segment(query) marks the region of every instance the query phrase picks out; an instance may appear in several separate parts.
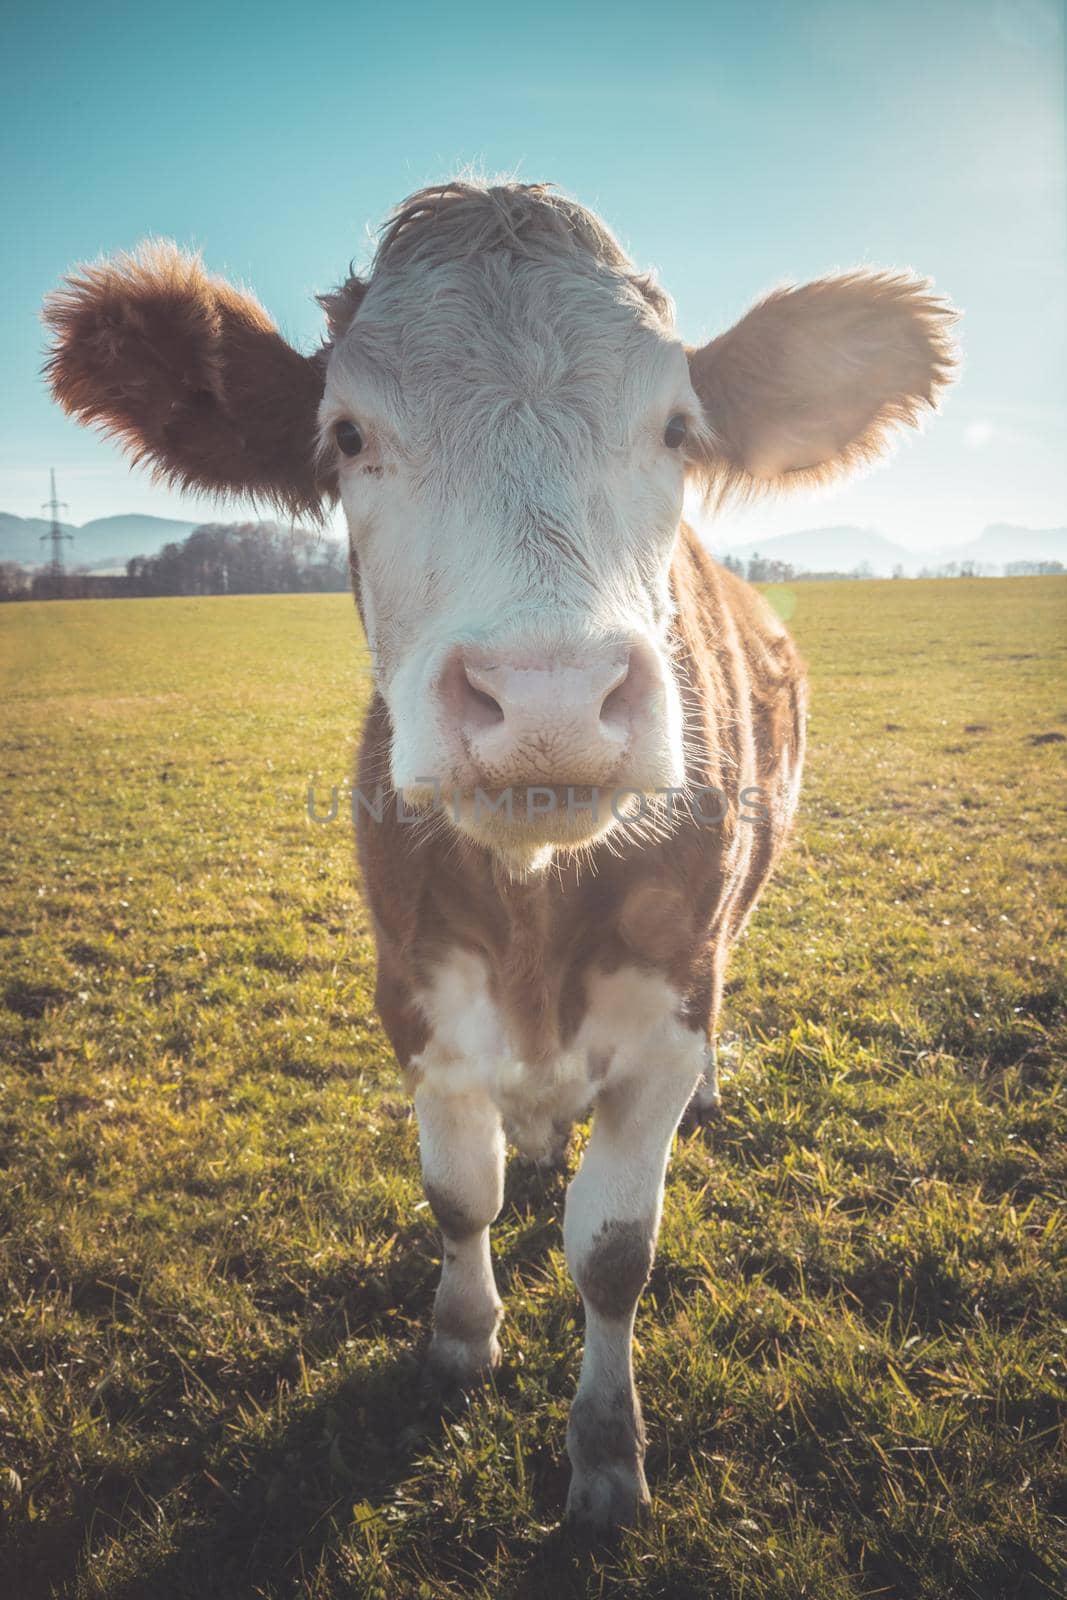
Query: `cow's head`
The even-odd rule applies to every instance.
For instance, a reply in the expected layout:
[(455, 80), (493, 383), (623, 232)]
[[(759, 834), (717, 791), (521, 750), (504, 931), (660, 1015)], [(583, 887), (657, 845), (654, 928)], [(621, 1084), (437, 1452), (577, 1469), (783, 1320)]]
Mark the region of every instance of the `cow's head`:
[(322, 298), (330, 340), (309, 358), (290, 348), (252, 297), (206, 275), (198, 261), (163, 243), (73, 276), (45, 307), (55, 337), (48, 370), (58, 400), (83, 420), (98, 423), (179, 485), (258, 497), (305, 516), (339, 495), (348, 523), (357, 594), (392, 731), (391, 784), (414, 804), (439, 796), (464, 831), (513, 858), (545, 846), (582, 844), (615, 823), (611, 792), (677, 789), (684, 780), (681, 701), (670, 661), (671, 564), (688, 473), (715, 494), (823, 480), (879, 455), (895, 425), (914, 423), (951, 375), (950, 311), (914, 276), (863, 271), (773, 293), (710, 345), (688, 351), (674, 332), (671, 303), (589, 211), (541, 186), (454, 184), (416, 194), (390, 220), (369, 274)]

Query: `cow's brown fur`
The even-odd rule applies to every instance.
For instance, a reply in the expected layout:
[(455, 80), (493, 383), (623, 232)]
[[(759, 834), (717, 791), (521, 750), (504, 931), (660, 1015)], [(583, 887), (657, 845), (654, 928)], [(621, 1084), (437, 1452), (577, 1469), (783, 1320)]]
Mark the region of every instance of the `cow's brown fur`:
[[(378, 950), (377, 1008), (397, 1055), (406, 1068), (427, 1044), (427, 1033), (417, 998), (436, 966), (455, 948), (475, 952), (486, 964), (492, 994), (511, 1024), (519, 1053), (528, 1064), (548, 1063), (576, 1034), (585, 1013), (587, 980), (594, 970), (612, 971), (627, 963), (663, 973), (680, 996), (681, 1013), (692, 1028), (713, 1032), (728, 948), (765, 883), (788, 830), (790, 801), (783, 775), (798, 772), (804, 748), (804, 672), (798, 654), (781, 625), (752, 589), (710, 560), (689, 528), (683, 527), (672, 569), (675, 600), (675, 664), (686, 708), (687, 780), (725, 793), (729, 812), (720, 826), (686, 817), (667, 838), (599, 849), (594, 866), (564, 857), (552, 870), (520, 882), (511, 877), (485, 849), (451, 833), (428, 832), (398, 820), (395, 809), (385, 806), (381, 822), (361, 810), (357, 832), (365, 888), (376, 923)], [(390, 729), (384, 702), (376, 695), (364, 731), (360, 762), (360, 786), (369, 795), (388, 764)], [(744, 822), (742, 793), (753, 787), (762, 791), (768, 819)]]
[(318, 520), (324, 498), (336, 494), (334, 477), (317, 469), (315, 452), (317, 415), (328, 348), (311, 357), (302, 356), (283, 339), (256, 298), (205, 272), (200, 261), (166, 241), (145, 244), (136, 254), (82, 268), (48, 298), (43, 312), (54, 339), (46, 368), (55, 396), (67, 411), (118, 439), (137, 461), (150, 460), (158, 477), (183, 488), (250, 495), (296, 515)]

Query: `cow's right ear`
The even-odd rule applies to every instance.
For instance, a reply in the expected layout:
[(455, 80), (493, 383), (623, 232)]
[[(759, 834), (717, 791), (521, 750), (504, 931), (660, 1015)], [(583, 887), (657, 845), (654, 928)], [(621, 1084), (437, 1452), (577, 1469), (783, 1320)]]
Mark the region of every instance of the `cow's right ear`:
[(71, 415), (116, 437), (136, 460), (150, 462), (160, 477), (183, 488), (263, 499), (293, 516), (320, 517), (323, 498), (335, 495), (337, 484), (316, 465), (316, 426), (324, 376), (323, 355), (304, 357), (283, 339), (254, 297), (205, 272), (199, 259), (164, 241), (150, 241), (133, 254), (80, 269), (46, 299), (43, 316), (53, 338), (45, 370), (56, 399)]
[(710, 444), (698, 466), (710, 491), (720, 494), (819, 484), (880, 456), (898, 427), (915, 425), (924, 411), (931, 410), (957, 370), (952, 331), (959, 314), (933, 291), (930, 283), (911, 274), (863, 270), (776, 291), (752, 308), (735, 327), (689, 356), (691, 377), (710, 430)]

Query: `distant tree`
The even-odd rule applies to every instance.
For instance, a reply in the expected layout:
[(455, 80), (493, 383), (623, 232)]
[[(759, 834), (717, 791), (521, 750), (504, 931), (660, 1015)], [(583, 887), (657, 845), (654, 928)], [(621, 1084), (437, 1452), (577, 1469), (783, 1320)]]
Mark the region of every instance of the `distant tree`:
[(0, 602), (18, 600), (27, 598), (30, 592), (31, 578), (30, 573), (18, 563), (11, 561), (0, 561)]
[(350, 585), (344, 546), (298, 527), (284, 529), (275, 524), (244, 523), (240, 524), (208, 524), (195, 529), (182, 543), (167, 544), (154, 556), (134, 558), (126, 564), (129, 591), (140, 595), (206, 595), (219, 594), (344, 591)]
[(894, 580), (903, 579), (905, 575), (904, 569), (902, 564), (898, 563), (893, 566), (892, 573), (892, 577)]
[(994, 565), (980, 563), (973, 560), (965, 560), (961, 562), (952, 561), (934, 567), (926, 566), (921, 567), (918, 574), (919, 578), (982, 578), (996, 575), (998, 570)]
[(746, 571), (738, 560), (733, 569), (753, 583), (783, 583), (792, 581), (796, 575), (792, 564), (778, 559), (761, 557), (757, 552), (749, 559)]
[(1010, 577), (1019, 576), (1030, 576), (1061, 575), (1066, 570), (1062, 562), (1055, 560), (1039, 560), (1031, 561), (1022, 560), (1007, 563), (1004, 569), (1005, 575)]
[(64, 571), (57, 576), (49, 565), (32, 570), (30, 577), (29, 598), (36, 600), (49, 600), (71, 597), (71, 575)]

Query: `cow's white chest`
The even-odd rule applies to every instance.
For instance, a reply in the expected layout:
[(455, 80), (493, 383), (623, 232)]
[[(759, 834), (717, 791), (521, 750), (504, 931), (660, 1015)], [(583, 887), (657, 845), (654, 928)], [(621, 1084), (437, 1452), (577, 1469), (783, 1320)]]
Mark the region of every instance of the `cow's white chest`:
[(442, 962), (418, 998), (431, 1032), (426, 1048), (410, 1063), (421, 1080), (446, 1093), (487, 1095), (501, 1112), (511, 1140), (533, 1160), (551, 1155), (563, 1130), (588, 1109), (607, 1086), (613, 1086), (632, 1073), (684, 1065), (691, 1056), (694, 1078), (704, 1069), (706, 1042), (679, 1020), (680, 997), (661, 975), (634, 967), (588, 975), (584, 1018), (573, 1041), (548, 1061), (524, 1061), (513, 1022), (493, 999), (484, 962), (474, 952), (455, 950)]

